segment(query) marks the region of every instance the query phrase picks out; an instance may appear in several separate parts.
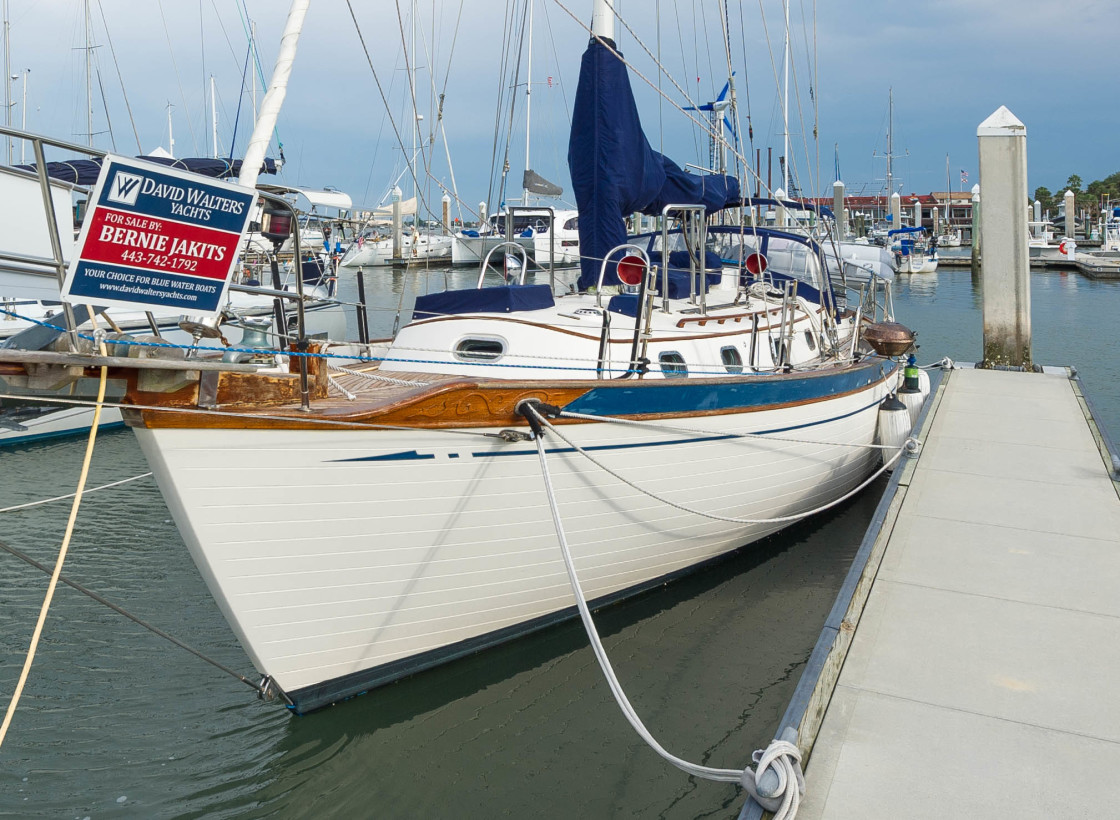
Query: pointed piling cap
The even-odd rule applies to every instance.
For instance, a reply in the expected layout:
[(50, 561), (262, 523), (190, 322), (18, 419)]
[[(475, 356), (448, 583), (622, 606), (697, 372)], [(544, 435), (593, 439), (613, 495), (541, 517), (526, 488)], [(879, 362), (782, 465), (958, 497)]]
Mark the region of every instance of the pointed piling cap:
[(843, 188), (845, 184), (844, 183), (844, 182), (840, 180), (836, 180), (833, 184), (834, 189), (839, 188)]
[(977, 127), (977, 137), (992, 136), (1002, 136), (1006, 137), (1019, 136), (1026, 137), (1026, 127), (1006, 106), (1002, 106)]
[(1072, 190), (1067, 189), (1067, 190), (1063, 195), (1063, 199), (1070, 198), (1075, 198), (1076, 196)]

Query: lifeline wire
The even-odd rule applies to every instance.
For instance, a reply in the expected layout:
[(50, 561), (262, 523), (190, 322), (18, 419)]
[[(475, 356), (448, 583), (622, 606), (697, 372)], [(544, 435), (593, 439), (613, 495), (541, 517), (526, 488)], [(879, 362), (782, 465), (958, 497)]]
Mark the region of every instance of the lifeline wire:
[[(651, 498), (679, 510), (706, 518), (730, 523), (751, 524), (769, 524), (793, 522), (816, 514), (836, 506), (862, 491), (887, 470), (909, 449), (913, 449), (917, 443), (916, 439), (910, 438), (867, 479), (844, 495), (828, 503), (814, 509), (791, 515), (765, 519), (740, 518), (720, 515), (706, 512), (677, 503), (642, 487), (629, 480), (607, 466), (566, 437), (534, 409), (531, 410), (539, 421), (573, 449), (592, 463), (626, 485)], [(870, 449), (874, 445), (863, 445)]]
[[(85, 454), (65, 533), (50, 580), (20, 676), (0, 727), (0, 746), (3, 743), (30, 671), (46, 618), (69, 546), (86, 482), (95, 444), (106, 389), (108, 368), (103, 366), (101, 370), (98, 395)], [(100, 348), (104, 356), (105, 350), (103, 342)]]

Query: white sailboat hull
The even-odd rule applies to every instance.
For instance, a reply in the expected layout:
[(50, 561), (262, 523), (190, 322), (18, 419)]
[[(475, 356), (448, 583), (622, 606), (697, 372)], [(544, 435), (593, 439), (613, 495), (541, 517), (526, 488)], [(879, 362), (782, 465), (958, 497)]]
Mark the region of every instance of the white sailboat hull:
[[(391, 431), (135, 429), (185, 541), (219, 605), (258, 669), (276, 682), (303, 712), (564, 616), (574, 604), (551, 520), (534, 443), (449, 434), (436, 430)], [(851, 392), (794, 406), (663, 422), (712, 431), (713, 437), (600, 423), (564, 426), (571, 439), (644, 488), (719, 515), (765, 519), (810, 510), (836, 498), (863, 480), (880, 454), (861, 446), (874, 442), (878, 404), (894, 376), (873, 368), (874, 382)], [(545, 437), (561, 513), (588, 598), (602, 599), (681, 571), (767, 535), (785, 524), (733, 524), (708, 519), (664, 505), (607, 475), (554, 437)], [(805, 444), (722, 437), (781, 428), (794, 438), (825, 442)]]
[[(526, 238), (518, 238), (508, 241), (504, 235), (494, 235), (473, 237), (469, 236), (455, 235), (453, 239), (452, 252), (452, 265), (480, 265), (489, 253), (502, 244), (511, 241), (525, 249), (530, 256), (534, 249), (533, 240)], [(500, 250), (492, 258), (493, 263), (500, 265), (502, 261)], [(519, 256), (516, 250), (507, 246), (505, 251)]]

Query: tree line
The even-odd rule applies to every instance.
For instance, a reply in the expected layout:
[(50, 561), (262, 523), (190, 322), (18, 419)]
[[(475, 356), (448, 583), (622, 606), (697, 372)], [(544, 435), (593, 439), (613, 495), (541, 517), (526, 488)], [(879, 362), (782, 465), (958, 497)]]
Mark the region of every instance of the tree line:
[(1095, 215), (1106, 202), (1120, 200), (1120, 172), (1116, 172), (1102, 179), (1091, 182), (1083, 189), (1083, 180), (1078, 174), (1071, 174), (1063, 187), (1057, 194), (1042, 186), (1035, 188), (1034, 199), (1040, 203), (1044, 212), (1048, 210), (1055, 214), (1066, 190), (1072, 191), (1076, 198), (1075, 202), (1078, 209), (1085, 208)]

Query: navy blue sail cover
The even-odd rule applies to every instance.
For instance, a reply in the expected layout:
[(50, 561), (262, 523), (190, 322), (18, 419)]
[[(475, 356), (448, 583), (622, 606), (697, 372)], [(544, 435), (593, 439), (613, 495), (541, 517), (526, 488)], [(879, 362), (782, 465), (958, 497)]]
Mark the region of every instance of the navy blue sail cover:
[(506, 313), (552, 308), (555, 304), (549, 285), (513, 285), (439, 292), (418, 296), (415, 301), (413, 320), (419, 320), (459, 314), (488, 313)]
[[(138, 159), (188, 171), (213, 178), (224, 179), (240, 176), (242, 160), (227, 160), (219, 158), (176, 158), (140, 155)], [(101, 158), (47, 162), (47, 175), (51, 178), (81, 186), (91, 186), (96, 183), (102, 164)], [(277, 171), (276, 160), (267, 158), (263, 161), (260, 173), (275, 174)], [(36, 164), (15, 165), (18, 169), (35, 172)]]
[[(568, 162), (579, 214), (581, 270), (578, 286), (583, 291), (597, 284), (603, 257), (613, 248), (627, 241), (624, 216), (636, 212), (658, 214), (669, 203), (704, 205), (709, 212), (731, 206), (740, 199), (738, 179), (721, 175), (690, 175), (665, 156), (653, 150), (643, 132), (627, 71), (620, 55), (594, 38), (583, 55), (572, 120)], [(611, 264), (604, 277), (604, 285), (619, 285), (616, 266)]]

